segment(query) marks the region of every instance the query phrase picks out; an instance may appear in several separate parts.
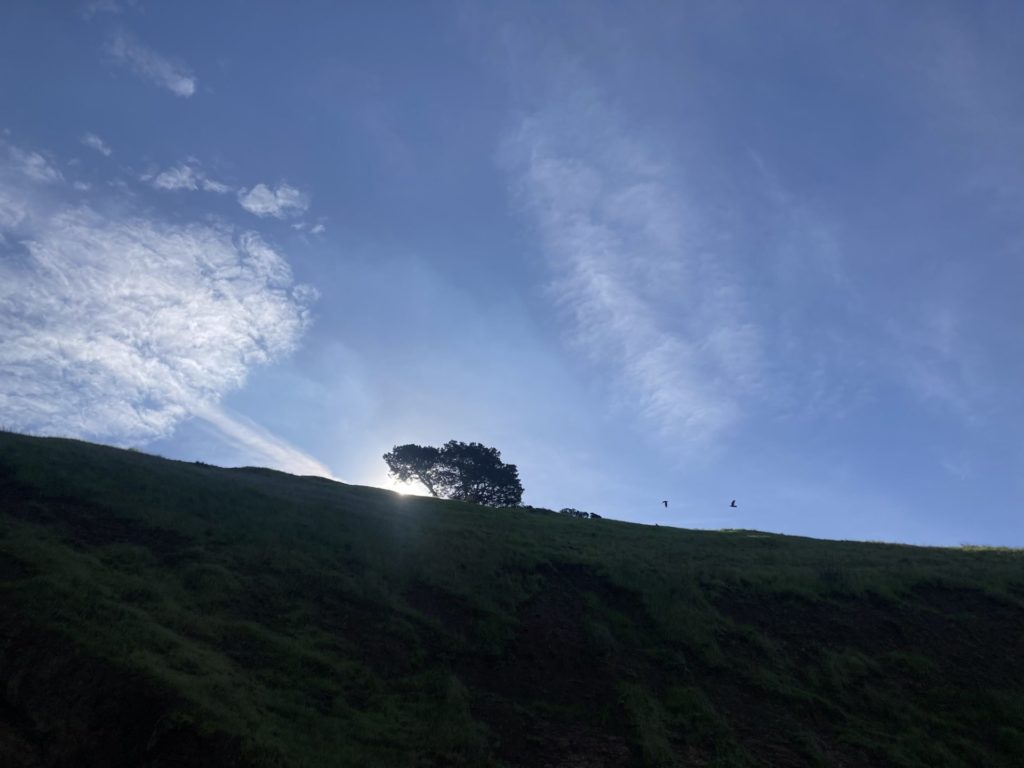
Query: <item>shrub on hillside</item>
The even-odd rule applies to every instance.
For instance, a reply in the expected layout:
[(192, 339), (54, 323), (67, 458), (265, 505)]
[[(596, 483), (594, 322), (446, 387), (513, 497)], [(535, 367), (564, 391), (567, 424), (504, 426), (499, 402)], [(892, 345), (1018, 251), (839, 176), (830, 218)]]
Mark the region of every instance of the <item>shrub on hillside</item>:
[(582, 519), (589, 519), (591, 518), (600, 519), (600, 516), (595, 514), (573, 508), (567, 507), (559, 510), (559, 514), (565, 515), (570, 517)]

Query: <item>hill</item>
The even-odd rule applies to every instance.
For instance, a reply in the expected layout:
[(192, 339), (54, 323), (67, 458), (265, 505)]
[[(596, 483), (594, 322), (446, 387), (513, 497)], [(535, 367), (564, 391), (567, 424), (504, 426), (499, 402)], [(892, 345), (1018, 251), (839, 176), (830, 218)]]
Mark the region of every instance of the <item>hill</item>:
[(74, 441), (1, 434), (0, 443), (0, 764), (6, 766), (561, 766), (1018, 766), (1024, 763), (1024, 552), (810, 540), (748, 531), (708, 532), (562, 517), (541, 511), (497, 510), (255, 469), (220, 469)]

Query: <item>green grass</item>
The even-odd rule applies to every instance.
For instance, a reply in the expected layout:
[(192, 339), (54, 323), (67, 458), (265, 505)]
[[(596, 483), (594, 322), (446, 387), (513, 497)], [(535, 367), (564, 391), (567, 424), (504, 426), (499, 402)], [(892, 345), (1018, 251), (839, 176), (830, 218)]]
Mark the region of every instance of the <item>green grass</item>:
[(946, 549), (815, 540), (745, 531), (707, 532), (568, 518), (538, 510), (496, 510), (255, 469), (227, 470), (78, 442), (2, 433), (0, 448), (0, 765), (512, 766), (556, 765), (659, 766), (1016, 766), (1024, 763), (1024, 552), (997, 548)]

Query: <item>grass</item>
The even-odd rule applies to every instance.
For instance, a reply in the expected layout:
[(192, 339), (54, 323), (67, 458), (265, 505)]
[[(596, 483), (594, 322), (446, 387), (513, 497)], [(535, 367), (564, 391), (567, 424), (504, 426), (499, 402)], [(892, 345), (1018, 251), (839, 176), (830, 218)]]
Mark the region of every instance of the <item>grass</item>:
[(0, 764), (338, 766), (765, 766), (1015, 766), (1024, 763), (1024, 552), (997, 548), (947, 549), (815, 540), (745, 531), (708, 532), (569, 518), (539, 510), (496, 510), (254, 469), (227, 470), (74, 441), (0, 433)]

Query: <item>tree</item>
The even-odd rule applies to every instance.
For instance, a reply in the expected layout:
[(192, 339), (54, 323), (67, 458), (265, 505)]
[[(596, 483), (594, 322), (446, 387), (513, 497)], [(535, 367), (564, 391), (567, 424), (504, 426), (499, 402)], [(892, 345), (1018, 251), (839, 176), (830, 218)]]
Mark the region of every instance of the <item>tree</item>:
[(395, 447), (383, 457), (389, 468), (391, 476), (402, 482), (419, 481), (432, 496), (500, 507), (516, 506), (520, 503), (523, 491), (516, 466), (502, 462), (499, 450), (476, 443), (467, 443), (451, 440), (440, 448), (410, 444)]
[(390, 469), (389, 474), (400, 482), (419, 481), (433, 497), (438, 497), (445, 486), (445, 481), (441, 459), (441, 450), (434, 447), (408, 444), (394, 447), (392, 451), (382, 456)]

